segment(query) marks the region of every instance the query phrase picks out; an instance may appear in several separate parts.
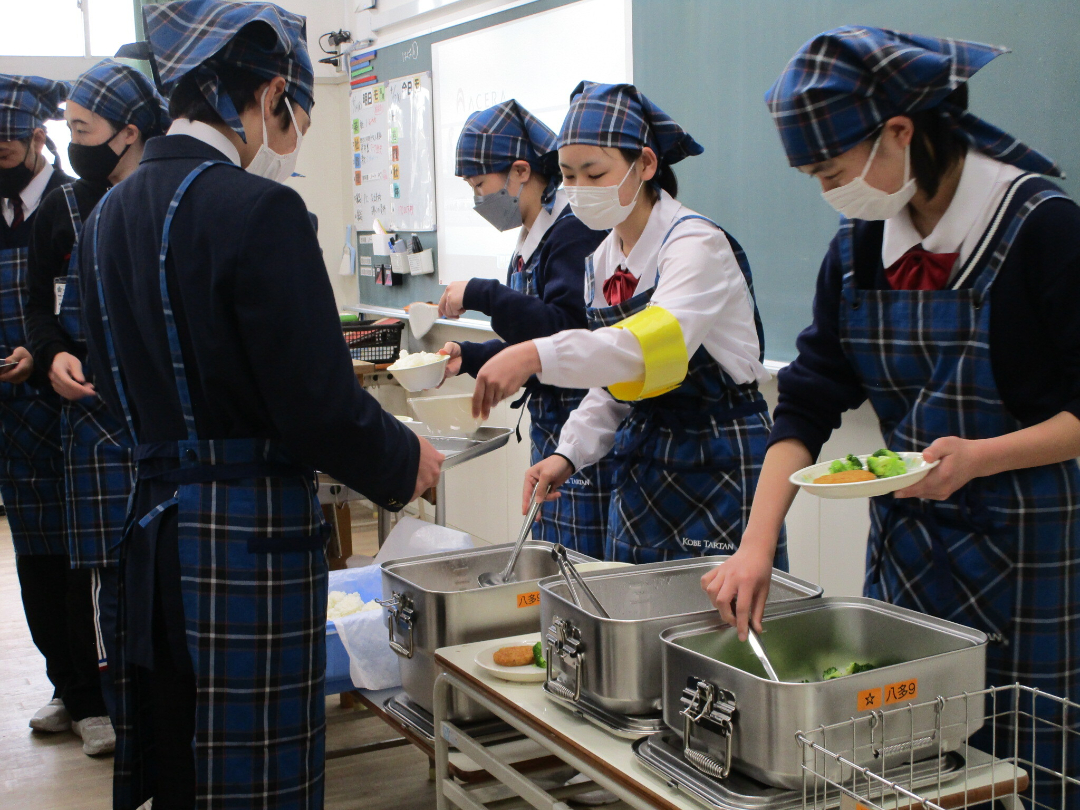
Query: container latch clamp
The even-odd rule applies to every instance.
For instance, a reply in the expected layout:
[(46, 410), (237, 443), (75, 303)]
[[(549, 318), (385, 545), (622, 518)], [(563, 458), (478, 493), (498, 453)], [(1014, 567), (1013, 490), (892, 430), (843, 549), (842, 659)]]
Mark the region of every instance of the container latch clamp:
[[(545, 653), (547, 672), (545, 686), (546, 691), (564, 700), (576, 703), (580, 698), (583, 684), (584, 652), (579, 629), (568, 620), (556, 616), (546, 635), (546, 649)], [(573, 691), (558, 680), (558, 676), (553, 676), (553, 662), (557, 655), (561, 669), (565, 671), (573, 667), (575, 674)]]
[[(410, 596), (394, 591), (390, 599), (376, 601), (386, 609), (389, 617), (389, 647), (398, 655), (407, 659), (412, 659), (414, 652), (414, 626), (416, 613)], [(399, 622), (407, 628), (408, 633), (406, 647), (399, 643), (395, 637), (395, 626)]]
[[(707, 681), (690, 676), (681, 696), (683, 726), (684, 758), (698, 770), (710, 776), (720, 779), (727, 778), (731, 768), (734, 737), (733, 718), (737, 711), (735, 695), (730, 691), (722, 689)], [(693, 731), (696, 726), (725, 740), (725, 750), (722, 762), (711, 754), (693, 747)]]

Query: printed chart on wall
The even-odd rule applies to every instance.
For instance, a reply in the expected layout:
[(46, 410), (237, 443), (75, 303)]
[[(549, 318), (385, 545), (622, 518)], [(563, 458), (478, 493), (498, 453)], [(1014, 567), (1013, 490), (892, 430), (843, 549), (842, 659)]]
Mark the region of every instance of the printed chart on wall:
[(359, 231), (373, 231), (376, 219), (385, 230), (428, 231), (436, 228), (435, 185), (431, 73), (427, 72), (359, 88), (353, 91), (350, 98), (353, 159), (354, 224)]

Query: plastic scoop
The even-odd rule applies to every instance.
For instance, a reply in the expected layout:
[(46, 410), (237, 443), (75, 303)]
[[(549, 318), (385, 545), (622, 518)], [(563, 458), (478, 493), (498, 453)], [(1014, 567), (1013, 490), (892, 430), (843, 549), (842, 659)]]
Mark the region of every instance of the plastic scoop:
[(536, 499), (539, 481), (532, 493), (531, 505), (523, 523), (521, 530), (506, 566), (502, 572), (486, 572), (479, 575), (477, 583), (482, 587), (491, 587), (516, 582), (517, 578), (513, 571), (536, 516), (543, 502)]

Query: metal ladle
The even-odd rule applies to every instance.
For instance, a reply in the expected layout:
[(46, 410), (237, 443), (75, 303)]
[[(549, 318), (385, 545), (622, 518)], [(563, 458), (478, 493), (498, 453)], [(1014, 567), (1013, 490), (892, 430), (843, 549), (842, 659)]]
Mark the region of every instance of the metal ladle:
[[(539, 480), (533, 490), (531, 505), (523, 523), (522, 527), (510, 557), (502, 572), (483, 572), (478, 577), (478, 584), (482, 587), (492, 587), (515, 582), (517, 578), (513, 571), (522, 549), (525, 541), (529, 534), (537, 513), (542, 505), (543, 501), (536, 498), (539, 485)], [(550, 486), (545, 494), (550, 491)]]
[(581, 603), (575, 588), (575, 582), (582, 589), (594, 606), (601, 617), (610, 619), (611, 617), (589, 587), (567, 555), (565, 547), (561, 543), (557, 543), (552, 549), (551, 553), (559, 567), (562, 576), (567, 585), (574, 603), (579, 607), (584, 607)]
[(781, 682), (770, 661), (759, 637), (752, 627), (748, 627), (748, 640), (751, 647), (756, 656), (764, 668), (769, 678), (775, 682)]

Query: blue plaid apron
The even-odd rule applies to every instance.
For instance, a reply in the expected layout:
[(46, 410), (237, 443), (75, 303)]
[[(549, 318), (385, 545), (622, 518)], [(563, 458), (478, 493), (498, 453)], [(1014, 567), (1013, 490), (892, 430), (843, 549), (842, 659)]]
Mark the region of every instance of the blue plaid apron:
[[(534, 539), (563, 545), (597, 559), (603, 559), (613, 470), (610, 454), (595, 464), (574, 473), (559, 490), (561, 497), (542, 506), (539, 519), (532, 531)], [(535, 465), (556, 451), (563, 425), (588, 392), (580, 389), (564, 389), (540, 384), (533, 378), (528, 382), (526, 396), (511, 405), (518, 408), (526, 400), (530, 414), (531, 464)], [(526, 264), (518, 255), (513, 258), (508, 278), (508, 286), (515, 291), (535, 297), (539, 294), (534, 276), (538, 269), (541, 250), (551, 230), (542, 237)], [(571, 215), (568, 206), (563, 215)]]
[[(272, 439), (203, 440), (197, 434), (180, 342), (167, 290), (166, 265), (173, 216), (188, 187), (202, 172), (220, 161), (207, 161), (191, 172), (175, 193), (166, 218), (159, 257), (159, 286), (179, 398), (187, 430), (185, 441), (136, 445), (137, 487), (160, 480), (175, 486), (175, 494), (143, 516), (129, 514), (129, 531), (136, 520), (153, 541), (155, 528), (167, 510), (176, 510), (186, 640), (197, 684), (196, 730), (193, 747), (197, 776), (197, 806), (200, 810), (256, 808), (263, 810), (316, 810), (323, 806), (325, 741), (325, 630), (328, 580), (325, 546), (329, 531), (318, 504), (313, 471), (298, 467)], [(120, 666), (114, 801), (118, 810), (132, 810), (152, 795), (152, 780), (143, 757), (147, 747), (146, 718), (139, 715), (139, 678), (126, 646), (129, 633), (149, 638), (149, 617), (128, 615), (124, 595), (133, 578), (122, 576), (117, 647)], [(95, 232), (95, 276), (111, 370), (132, 437), (136, 436), (116, 356), (97, 259)], [(122, 567), (135, 556), (133, 536), (122, 545)], [(152, 600), (154, 570), (141, 572), (151, 591), (140, 598)], [(104, 214), (107, 196), (99, 204)]]
[[(39, 391), (26, 384), (0, 383), (0, 487), (17, 555), (67, 555), (67, 546), (64, 519), (64, 485), (63, 458), (60, 440), (61, 398), (51, 390)], [(27, 344), (24, 327), (24, 305), (27, 297), (28, 247), (0, 250), (0, 358), (10, 356), (14, 349)]]
[[(987, 675), (990, 685), (1025, 684), (1080, 702), (1080, 656), (1080, 467), (1073, 461), (974, 479), (950, 498), (940, 501), (880, 497), (872, 499), (865, 595), (983, 630), (992, 638), (987, 655)], [(989, 229), (958, 278), (977, 272), (971, 288), (936, 291), (865, 290), (857, 288), (853, 263), (854, 231), (851, 221), (841, 223), (840, 244), (844, 273), (840, 334), (844, 350), (859, 376), (877, 414), (888, 447), (896, 451), (922, 451), (939, 437), (993, 438), (1024, 427), (1006, 410), (994, 379), (990, 351), (990, 291), (1025, 217), (1041, 202), (1066, 195), (1044, 179), (1025, 174), (1013, 183), (1000, 208), (998, 227)], [(1061, 736), (1040, 735), (1037, 760), (1060, 771)], [(1080, 774), (1080, 746), (1071, 746), (1068, 772)], [(1031, 756), (1029, 728), (1019, 729), (1023, 756)], [(1059, 794), (1040, 798), (1046, 806), (1061, 807)], [(998, 725), (998, 756), (1008, 734)], [(1075, 729), (1080, 718), (1068, 718)], [(1079, 806), (1075, 795), (1068, 806)]]
[[(69, 553), (73, 567), (98, 567), (118, 564), (119, 542), (125, 528), (128, 503), (134, 480), (133, 446), (125, 426), (110, 414), (99, 397), (91, 396), (78, 401), (64, 400), (61, 419), (61, 437), (65, 463), (66, 515)], [(80, 345), (85, 345), (81, 317), (81, 305), (77, 272), (77, 252), (82, 223), (72, 186), (64, 185), (64, 190), (75, 235), (68, 275), (54, 280), (58, 301), (59, 323), (69, 339)]]
[[(615, 469), (604, 558), (639, 564), (714, 554), (728, 554), (737, 549), (746, 526), (771, 427), (767, 405), (755, 384), (737, 385), (702, 345), (690, 359), (687, 377), (677, 389), (660, 396), (632, 403), (632, 410), (617, 429), (612, 456)], [(648, 307), (657, 284), (619, 305), (588, 309), (590, 328), (609, 327)], [(727, 236), (753, 298), (752, 279), (747, 259), (737, 241)], [(786, 536), (782, 533), (776, 550), (775, 567), (787, 571)], [(586, 265), (586, 300), (591, 300), (595, 277), (591, 258)], [(681, 223), (691, 219), (711, 220), (696, 214), (679, 218), (664, 237), (663, 245)], [(762, 326), (755, 306), (755, 318), (760, 346), (764, 346)]]

